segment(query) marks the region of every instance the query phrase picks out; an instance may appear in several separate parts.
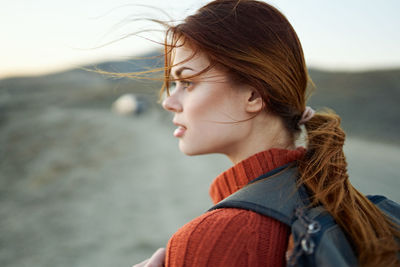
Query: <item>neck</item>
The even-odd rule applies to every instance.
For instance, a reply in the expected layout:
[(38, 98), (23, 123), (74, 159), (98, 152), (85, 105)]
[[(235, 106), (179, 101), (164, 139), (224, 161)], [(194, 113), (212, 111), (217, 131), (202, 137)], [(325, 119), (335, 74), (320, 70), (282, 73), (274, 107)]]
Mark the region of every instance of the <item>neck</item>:
[(282, 121), (279, 117), (271, 115), (265, 112), (262, 112), (252, 119), (246, 122), (250, 124), (246, 133), (242, 139), (243, 140), (224, 153), (231, 161), (234, 165), (238, 163), (254, 154), (273, 148), (286, 149), (291, 150), (295, 149), (295, 144), (293, 139), (285, 128)]

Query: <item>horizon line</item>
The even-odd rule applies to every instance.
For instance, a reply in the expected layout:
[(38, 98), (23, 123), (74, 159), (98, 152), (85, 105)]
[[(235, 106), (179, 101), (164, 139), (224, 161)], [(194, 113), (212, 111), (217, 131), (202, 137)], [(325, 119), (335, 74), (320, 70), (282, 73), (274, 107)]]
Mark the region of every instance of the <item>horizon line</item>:
[[(20, 73), (18, 71), (14, 74), (7, 74), (3, 76), (0, 73), (0, 81), (9, 79), (28, 78), (38, 78), (43, 76), (47, 76), (59, 74), (66, 72), (75, 70), (79, 70), (80, 68), (89, 67), (106, 63), (113, 62), (123, 62), (131, 59), (137, 57), (145, 57), (148, 53), (143, 54), (145, 55), (128, 57), (127, 56), (128, 60), (113, 59), (111, 58), (107, 60), (101, 60), (90, 63), (90, 62), (83, 64), (77, 64), (74, 66), (68, 66), (62, 67), (57, 70), (51, 71), (40, 71), (36, 73), (34, 72), (30, 73), (29, 71)], [(397, 70), (400, 69), (400, 63), (397, 65), (388, 65), (386, 66), (382, 65), (375, 67), (368, 66), (364, 67), (352, 67), (348, 68), (344, 67), (334, 67), (324, 66), (316, 64), (310, 64), (307, 66), (307, 70), (322, 71), (322, 72), (357, 73)]]

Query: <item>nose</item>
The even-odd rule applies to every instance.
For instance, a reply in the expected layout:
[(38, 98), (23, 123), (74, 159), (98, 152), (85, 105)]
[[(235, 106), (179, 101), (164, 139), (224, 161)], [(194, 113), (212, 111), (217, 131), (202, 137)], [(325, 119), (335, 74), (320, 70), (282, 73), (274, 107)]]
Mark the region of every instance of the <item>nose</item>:
[(177, 97), (174, 93), (172, 93), (168, 96), (166, 96), (162, 103), (162, 106), (165, 110), (173, 112), (181, 112), (182, 110), (182, 106)]

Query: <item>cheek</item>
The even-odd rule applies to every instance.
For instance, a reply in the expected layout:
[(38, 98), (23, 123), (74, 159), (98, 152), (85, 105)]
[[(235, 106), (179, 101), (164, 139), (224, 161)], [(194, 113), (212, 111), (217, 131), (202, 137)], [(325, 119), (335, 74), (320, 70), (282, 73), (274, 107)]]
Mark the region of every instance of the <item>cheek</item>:
[(190, 113), (190, 128), (187, 133), (186, 139), (183, 139), (187, 149), (190, 148), (202, 153), (222, 152), (226, 150), (226, 147), (230, 146), (241, 140), (245, 132), (245, 123), (241, 122), (236, 122), (235, 117), (229, 114), (227, 110), (222, 108), (211, 107), (205, 111), (201, 108), (197, 109), (192, 109), (193, 113)]
[(233, 122), (241, 120), (244, 118), (244, 114), (241, 112), (243, 108), (237, 98), (234, 97), (229, 90), (225, 90), (221, 88), (208, 88), (209, 94), (200, 94), (196, 95), (194, 93), (187, 102), (186, 112), (190, 120), (192, 119), (196, 121), (196, 123), (202, 122), (220, 122), (224, 123), (229, 122)]
[[(237, 121), (244, 120), (246, 117), (241, 112), (242, 108), (235, 97), (228, 91), (223, 88), (197, 88), (198, 92), (193, 91), (191, 95), (184, 100), (184, 104), (183, 112), (188, 128), (186, 136), (180, 142), (180, 147), (183, 152), (187, 154), (222, 152), (229, 146), (233, 144), (242, 138), (245, 131), (244, 127), (246, 123)], [(211, 92), (206, 95), (205, 92)]]

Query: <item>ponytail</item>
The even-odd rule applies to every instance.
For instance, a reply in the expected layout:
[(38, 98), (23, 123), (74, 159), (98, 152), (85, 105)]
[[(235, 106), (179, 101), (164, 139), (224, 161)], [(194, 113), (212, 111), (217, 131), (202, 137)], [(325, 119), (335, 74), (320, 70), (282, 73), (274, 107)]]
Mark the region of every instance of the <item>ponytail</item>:
[(340, 117), (332, 112), (316, 113), (305, 125), (307, 133), (307, 151), (303, 159), (299, 161), (300, 183), (304, 184), (311, 192), (311, 204), (322, 204), (349, 236), (358, 254), (360, 266), (400, 266), (398, 258), (399, 246), (396, 242), (395, 237), (400, 238), (399, 229), (371, 202), (351, 185), (347, 172), (347, 165), (343, 149), (345, 134), (340, 125)]

